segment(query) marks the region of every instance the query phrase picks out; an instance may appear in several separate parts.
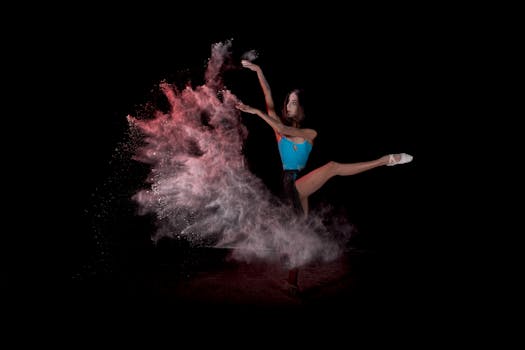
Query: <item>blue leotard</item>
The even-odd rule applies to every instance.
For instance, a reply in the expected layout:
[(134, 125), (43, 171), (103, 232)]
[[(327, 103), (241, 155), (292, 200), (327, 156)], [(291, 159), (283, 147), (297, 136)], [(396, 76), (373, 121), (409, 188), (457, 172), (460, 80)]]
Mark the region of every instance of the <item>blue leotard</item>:
[(284, 170), (301, 170), (305, 167), (310, 153), (312, 149), (312, 144), (306, 140), (301, 143), (295, 143), (287, 138), (283, 136), (281, 136), (278, 142), (278, 146)]

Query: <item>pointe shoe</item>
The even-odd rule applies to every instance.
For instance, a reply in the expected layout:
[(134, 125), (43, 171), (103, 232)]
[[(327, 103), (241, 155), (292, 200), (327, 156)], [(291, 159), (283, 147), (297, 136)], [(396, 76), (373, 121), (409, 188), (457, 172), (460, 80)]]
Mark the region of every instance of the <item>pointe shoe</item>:
[(412, 161), (414, 157), (406, 153), (400, 153), (401, 156), (399, 160), (397, 162), (395, 159), (395, 154), (393, 154), (389, 155), (389, 159), (387, 165), (388, 166), (393, 166), (395, 165), (408, 163)]

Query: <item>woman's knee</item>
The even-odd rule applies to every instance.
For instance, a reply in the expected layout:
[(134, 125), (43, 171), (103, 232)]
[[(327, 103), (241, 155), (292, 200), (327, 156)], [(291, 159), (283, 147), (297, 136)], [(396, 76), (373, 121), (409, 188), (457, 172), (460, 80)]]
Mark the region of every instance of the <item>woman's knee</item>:
[(338, 163), (334, 161), (328, 161), (325, 165), (326, 171), (328, 172), (329, 176), (332, 176), (337, 175), (339, 163)]

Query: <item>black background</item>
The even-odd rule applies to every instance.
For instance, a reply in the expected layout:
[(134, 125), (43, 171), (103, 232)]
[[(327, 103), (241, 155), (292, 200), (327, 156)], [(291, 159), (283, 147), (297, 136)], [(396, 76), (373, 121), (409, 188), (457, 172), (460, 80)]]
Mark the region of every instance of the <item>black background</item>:
[[(295, 6), (285, 9), (241, 9), (235, 8), (170, 10), (130, 8), (110, 12), (96, 8), (76, 10), (58, 20), (32, 27), (26, 41), (16, 41), (12, 68), (22, 56), (29, 63), (15, 71), (15, 103), (20, 110), (30, 112), (21, 121), (32, 126), (29, 137), (37, 143), (33, 147), (35, 172), (30, 175), (36, 196), (29, 205), (36, 213), (34, 221), (26, 223), (42, 244), (27, 244), (23, 247), (40, 258), (40, 264), (30, 265), (28, 274), (12, 277), (24, 288), (23, 295), (32, 293), (27, 285), (43, 284), (49, 295), (84, 303), (86, 295), (97, 290), (98, 283), (113, 283), (116, 274), (118, 294), (128, 271), (138, 264), (148, 263), (153, 255), (147, 223), (133, 217), (126, 203), (126, 195), (132, 192), (143, 174), (144, 168), (135, 164), (126, 170), (137, 172), (114, 182), (120, 170), (115, 151), (127, 131), (126, 115), (135, 113), (156, 94), (156, 84), (162, 80), (181, 82), (189, 78), (197, 84), (202, 77), (213, 43), (232, 39), (234, 56), (255, 48), (259, 54), (257, 61), (263, 68), (278, 106), (289, 89), (299, 86), (307, 90), (308, 123), (320, 132), (307, 169), (312, 169), (328, 161), (351, 162), (370, 160), (389, 153), (406, 152), (415, 156), (414, 162), (406, 166), (384, 167), (351, 177), (333, 179), (311, 198), (312, 206), (325, 202), (340, 206), (361, 231), (360, 240), (356, 244), (379, 251), (382, 260), (387, 263), (386, 280), (396, 282), (395, 292), (406, 305), (423, 303), (428, 308), (426, 291), (440, 287), (442, 276), (433, 259), (436, 247), (441, 245), (429, 204), (441, 185), (428, 179), (426, 175), (433, 162), (430, 141), (447, 121), (442, 113), (456, 97), (456, 90), (446, 89), (452, 68), (459, 64), (468, 33), (457, 31), (458, 23), (453, 11), (445, 13), (437, 9), (378, 8), (353, 10), (308, 8), (301, 14)], [(272, 190), (278, 186), (280, 163), (271, 129), (259, 119), (242, 116), (250, 133), (244, 150), (250, 167)], [(225, 77), (228, 88), (245, 102), (263, 109), (264, 101), (255, 73), (245, 70), (229, 72)], [(103, 235), (94, 231), (94, 221), (101, 202), (119, 205), (115, 221), (105, 224)], [(120, 197), (112, 202), (102, 199), (107, 191)], [(25, 265), (17, 253), (14, 264)], [(108, 254), (101, 263), (100, 250)]]

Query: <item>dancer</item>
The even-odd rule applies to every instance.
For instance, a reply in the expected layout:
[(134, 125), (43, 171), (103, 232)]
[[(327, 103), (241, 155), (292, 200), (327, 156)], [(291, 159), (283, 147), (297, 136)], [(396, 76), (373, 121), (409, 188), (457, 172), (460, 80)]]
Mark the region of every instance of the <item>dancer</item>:
[[(411, 162), (413, 158), (410, 154), (403, 153), (386, 155), (374, 160), (354, 163), (339, 163), (331, 160), (324, 165), (300, 177), (300, 172), (305, 168), (317, 134), (316, 130), (308, 128), (301, 128), (301, 124), (305, 118), (305, 113), (302, 96), (302, 90), (294, 89), (287, 94), (281, 116), (276, 113), (271, 90), (260, 66), (248, 60), (242, 60), (241, 63), (244, 67), (256, 72), (265, 97), (267, 113), (241, 102), (237, 103), (236, 108), (243, 112), (257, 115), (274, 129), (283, 168), (282, 177), (282, 199), (292, 207), (298, 215), (308, 215), (308, 197), (318, 190), (331, 178), (335, 176), (346, 176), (358, 174), (384, 165), (391, 166)], [(298, 278), (299, 268), (294, 268), (289, 271), (287, 282), (289, 292), (295, 296), (299, 291)]]

